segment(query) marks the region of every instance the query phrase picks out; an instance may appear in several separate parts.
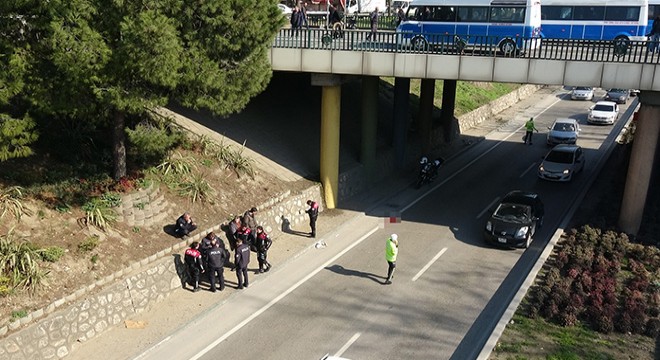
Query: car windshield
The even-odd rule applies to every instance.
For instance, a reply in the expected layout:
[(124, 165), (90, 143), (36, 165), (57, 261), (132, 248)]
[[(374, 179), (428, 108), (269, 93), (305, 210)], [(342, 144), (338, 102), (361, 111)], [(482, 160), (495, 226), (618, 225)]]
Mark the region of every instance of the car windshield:
[(609, 92), (612, 93), (624, 93), (627, 91), (624, 89), (610, 89)]
[(545, 161), (556, 163), (568, 164), (572, 164), (573, 162), (573, 157), (574, 157), (572, 152), (558, 151), (552, 151), (546, 155)]
[(566, 123), (556, 123), (553, 128), (552, 130), (557, 131), (573, 132), (575, 131), (575, 127), (574, 124)]
[(514, 221), (524, 221), (530, 218), (531, 211), (531, 207), (526, 205), (517, 204), (503, 203), (498, 207), (493, 215), (494, 218), (505, 220)]
[(592, 109), (595, 111), (601, 111), (610, 112), (614, 112), (614, 106), (612, 105), (598, 104)]
[(577, 87), (573, 90), (578, 91), (590, 91), (592, 90), (591, 87)]

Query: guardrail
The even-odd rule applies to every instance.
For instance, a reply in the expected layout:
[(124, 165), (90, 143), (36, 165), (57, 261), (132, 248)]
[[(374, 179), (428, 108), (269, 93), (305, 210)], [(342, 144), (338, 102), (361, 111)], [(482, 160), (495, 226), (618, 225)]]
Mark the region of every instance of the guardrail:
[(369, 30), (349, 29), (338, 27), (334, 29), (315, 28), (305, 29), (281, 29), (272, 46), (276, 48), (296, 48), (353, 51), (387, 52), (421, 54), (502, 57), (574, 61), (646, 64), (660, 64), (660, 52), (648, 52), (649, 41), (611, 40), (578, 40), (490, 36), (468, 36), (457, 34), (427, 34), (423, 37), (410, 34), (387, 31), (379, 31), (372, 37)]

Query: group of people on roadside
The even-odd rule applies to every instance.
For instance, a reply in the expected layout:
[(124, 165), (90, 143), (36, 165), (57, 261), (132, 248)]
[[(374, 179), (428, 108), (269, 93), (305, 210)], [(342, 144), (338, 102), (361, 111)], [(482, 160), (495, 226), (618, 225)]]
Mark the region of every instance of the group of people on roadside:
[[(238, 289), (249, 287), (248, 268), (251, 252), (256, 252), (259, 268), (254, 272), (261, 273), (269, 271), (272, 266), (267, 259), (268, 249), (272, 246), (272, 241), (262, 226), (258, 225), (255, 218), (256, 208), (252, 207), (241, 216), (234, 217), (227, 229), (226, 234), (229, 245), (229, 249), (218, 235), (213, 232), (208, 233), (200, 242), (194, 241), (185, 252), (184, 260), (189, 276), (189, 282), (195, 292), (200, 291), (200, 277), (202, 273), (208, 273), (210, 284), (210, 292), (223, 291), (225, 287), (224, 270), (225, 265), (229, 265), (232, 271), (236, 271), (237, 277)], [(189, 214), (185, 213), (177, 221), (177, 228), (179, 228), (179, 220), (183, 219), (182, 224), (194, 224)], [(230, 250), (234, 252), (233, 264), (230, 260)]]

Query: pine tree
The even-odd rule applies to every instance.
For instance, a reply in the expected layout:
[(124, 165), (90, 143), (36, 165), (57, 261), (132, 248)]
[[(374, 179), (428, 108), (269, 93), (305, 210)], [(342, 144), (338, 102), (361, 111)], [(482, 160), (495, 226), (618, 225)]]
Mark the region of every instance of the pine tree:
[(13, 0), (10, 4), (0, 5), (0, 9), (28, 23), (21, 35), (10, 37), (13, 47), (30, 52), (30, 72), (25, 94), (40, 113), (71, 117), (76, 120), (112, 124), (114, 177), (118, 179), (126, 174), (125, 125), (126, 116), (138, 116), (155, 107), (174, 101), (196, 109), (206, 108), (221, 117), (242, 110), (252, 97), (264, 90), (272, 75), (267, 56), (267, 49), (284, 20), (274, 0), (206, 0), (202, 2), (183, 0), (55, 0), (47, 1)]

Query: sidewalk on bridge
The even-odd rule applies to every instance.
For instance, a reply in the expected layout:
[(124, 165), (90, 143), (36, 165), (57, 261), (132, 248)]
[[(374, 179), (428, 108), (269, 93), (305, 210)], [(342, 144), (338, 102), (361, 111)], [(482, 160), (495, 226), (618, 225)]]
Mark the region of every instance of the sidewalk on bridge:
[[(205, 290), (195, 293), (184, 290), (173, 292), (170, 296), (147, 311), (133, 316), (128, 320), (146, 325), (139, 329), (116, 326), (74, 348), (67, 359), (87, 359), (102, 356), (108, 360), (133, 358), (160, 342), (172, 333), (182, 328), (207, 312), (225, 302), (231, 297), (241, 295), (234, 285), (236, 282), (235, 273), (225, 269), (225, 275), (228, 285), (224, 291), (214, 293)], [(269, 253), (269, 260), (275, 269), (283, 267), (290, 261), (303, 253), (311, 251), (331, 251), (324, 247), (323, 243), (330, 243), (336, 236), (339, 227), (352, 220), (359, 227), (361, 217), (365, 217), (365, 212), (349, 210), (357, 208), (368, 209), (372, 208), (378, 203), (409, 188), (415, 180), (413, 175), (405, 174), (388, 180), (373, 187), (371, 191), (351, 200), (340, 209), (328, 210), (321, 213), (317, 225), (318, 239), (286, 233), (275, 239)], [(556, 91), (557, 87), (541, 88), (533, 95), (501, 113), (495, 118), (485, 122), (474, 128), (464, 130), (459, 139), (441, 150), (439, 154), (449, 161), (485, 139), (499, 139), (501, 134), (513, 129), (519, 129), (528, 117), (537, 113), (540, 106), (549, 100), (544, 101)], [(257, 275), (252, 272), (256, 266), (256, 258), (253, 253), (250, 269), (250, 284), (272, 280), (277, 271)], [(294, 229), (303, 232), (309, 231), (306, 224), (304, 228)], [(201, 129), (202, 133), (213, 132), (208, 129)], [(208, 289), (208, 285), (204, 284), (202, 289)], [(284, 171), (281, 176), (290, 176)], [(356, 233), (360, 233), (361, 229), (356, 229)], [(383, 224), (388, 220), (384, 217)], [(207, 330), (199, 328), (200, 332)]]

